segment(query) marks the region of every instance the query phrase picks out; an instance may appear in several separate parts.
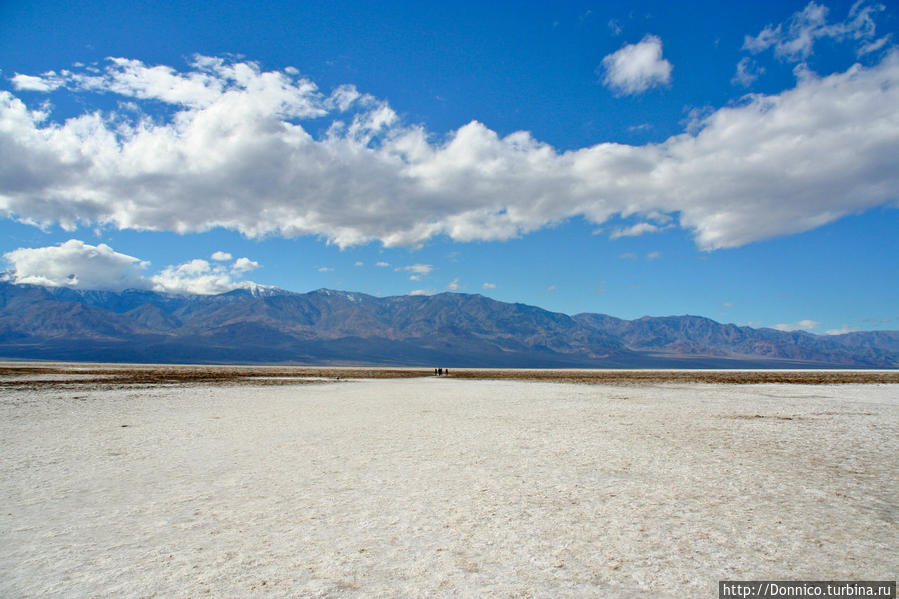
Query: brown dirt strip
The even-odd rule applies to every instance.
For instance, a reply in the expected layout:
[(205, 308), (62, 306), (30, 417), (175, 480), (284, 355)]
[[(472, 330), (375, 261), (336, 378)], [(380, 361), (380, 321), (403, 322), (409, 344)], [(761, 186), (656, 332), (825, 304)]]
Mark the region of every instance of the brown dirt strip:
[(453, 370), (451, 376), (455, 378), (528, 380), (539, 381), (596, 384), (634, 385), (673, 383), (746, 384), (775, 383), (804, 384), (899, 384), (899, 371), (875, 371), (821, 370), (808, 371), (750, 370), (612, 370), (593, 371), (572, 370)]
[(196, 366), (168, 365), (161, 366), (127, 365), (16, 365), (0, 365), (0, 389), (92, 388), (97, 389), (122, 388), (137, 386), (151, 386), (197, 384), (221, 384), (290, 385), (363, 378), (408, 378), (432, 375), (433, 370), (389, 368), (380, 369), (345, 367), (336, 368), (318, 367)]
[[(435, 376), (432, 368), (322, 367), (290, 366), (229, 366), (73, 364), (0, 363), (0, 389), (95, 388), (125, 388), (135, 386), (202, 384), (292, 385), (326, 380), (415, 378)], [(580, 370), (500, 369), (452, 369), (449, 378), (484, 380), (517, 380), (593, 384), (634, 385), (685, 383), (734, 384), (782, 383), (809, 384), (899, 384), (899, 371), (801, 370)]]

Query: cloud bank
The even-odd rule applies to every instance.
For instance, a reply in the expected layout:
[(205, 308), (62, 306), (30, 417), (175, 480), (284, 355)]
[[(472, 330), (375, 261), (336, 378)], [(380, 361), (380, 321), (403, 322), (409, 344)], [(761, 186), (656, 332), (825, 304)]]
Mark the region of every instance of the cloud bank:
[[(2, 255), (9, 266), (3, 278), (11, 283), (82, 289), (94, 289), (118, 291), (126, 289), (151, 289), (155, 291), (179, 294), (217, 294), (240, 288), (264, 287), (253, 282), (240, 280), (245, 272), (259, 267), (258, 263), (245, 257), (238, 258), (231, 264), (210, 264), (207, 260), (195, 259), (183, 264), (167, 266), (155, 275), (146, 276), (142, 273), (150, 266), (149, 262), (117, 252), (106, 244), (91, 245), (79, 240), (73, 239), (58, 245), (38, 248), (20, 248)], [(231, 254), (219, 251), (212, 255), (218, 261), (231, 261)]]
[[(899, 56), (894, 49), (872, 68), (859, 66), (821, 78), (804, 70), (794, 88), (775, 95), (751, 94), (692, 123), (687, 131), (659, 143), (636, 145), (606, 143), (562, 152), (522, 131), (504, 137), (475, 120), (440, 139), (418, 125), (404, 123), (388, 104), (343, 85), (327, 95), (293, 69), (266, 72), (255, 63), (197, 56), (186, 71), (112, 58), (96, 72), (86, 69), (12, 78), (37, 108), (8, 91), (0, 94), (0, 214), (35, 224), (57, 223), (71, 230), (88, 225), (188, 233), (223, 227), (251, 237), (317, 235), (343, 247), (378, 240), (386, 246), (415, 246), (442, 234), (456, 241), (505, 240), (577, 216), (597, 225), (615, 216), (666, 215), (693, 234), (699, 248), (711, 250), (809, 230), (847, 215), (882, 205), (895, 205), (899, 178)], [(134, 106), (126, 111), (90, 111), (62, 122), (54, 120), (41, 92), (52, 88), (54, 93), (109, 94)]]
[(134, 257), (117, 252), (104, 243), (95, 246), (73, 239), (59, 245), (39, 248), (21, 248), (2, 255), (11, 267), (7, 277), (14, 283), (48, 286), (93, 289), (104, 289), (149, 288), (149, 282), (141, 273), (150, 264)]

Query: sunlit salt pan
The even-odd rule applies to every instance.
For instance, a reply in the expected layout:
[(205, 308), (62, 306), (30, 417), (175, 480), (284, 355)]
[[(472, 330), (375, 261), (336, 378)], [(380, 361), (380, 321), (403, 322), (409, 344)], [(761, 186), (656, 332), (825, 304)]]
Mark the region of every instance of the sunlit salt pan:
[(435, 378), (253, 388), (203, 386), (116, 391), (12, 391), (0, 396), (0, 502), (0, 597), (199, 597), (477, 597), (711, 597), (719, 579), (894, 579), (897, 569), (897, 453), (899, 449), (899, 394), (895, 385), (673, 385), (634, 387), (464, 380)]

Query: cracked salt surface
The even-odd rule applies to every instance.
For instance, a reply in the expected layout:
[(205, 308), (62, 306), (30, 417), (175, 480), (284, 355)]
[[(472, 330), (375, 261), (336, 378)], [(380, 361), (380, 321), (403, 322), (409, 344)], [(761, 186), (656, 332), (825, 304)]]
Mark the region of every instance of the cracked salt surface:
[(897, 574), (899, 399), (897, 385), (669, 385), (633, 387), (426, 378), (280, 387), (208, 386), (116, 391), (12, 391), (0, 395), (0, 596), (7, 597), (456, 597), (712, 597), (719, 579), (895, 579)]

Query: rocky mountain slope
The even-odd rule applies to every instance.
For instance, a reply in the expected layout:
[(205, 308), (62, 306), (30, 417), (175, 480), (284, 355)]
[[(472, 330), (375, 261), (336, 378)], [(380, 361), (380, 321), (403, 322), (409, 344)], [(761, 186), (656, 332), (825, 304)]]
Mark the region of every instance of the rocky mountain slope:
[(870, 332), (831, 336), (740, 327), (694, 316), (648, 317), (629, 321), (599, 314), (565, 315), (522, 304), (503, 303), (481, 295), (446, 293), (430, 296), (401, 296), (380, 298), (360, 293), (327, 290), (299, 293), (260, 287), (211, 296), (178, 296), (142, 290), (89, 291), (0, 283), (0, 356), (10, 358), (153, 362), (254, 362), (390, 364), (483, 367), (899, 367), (899, 332)]

